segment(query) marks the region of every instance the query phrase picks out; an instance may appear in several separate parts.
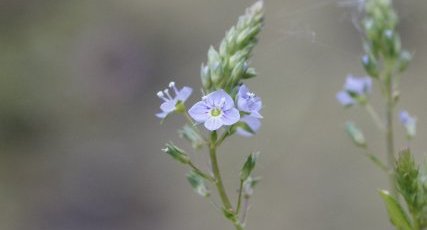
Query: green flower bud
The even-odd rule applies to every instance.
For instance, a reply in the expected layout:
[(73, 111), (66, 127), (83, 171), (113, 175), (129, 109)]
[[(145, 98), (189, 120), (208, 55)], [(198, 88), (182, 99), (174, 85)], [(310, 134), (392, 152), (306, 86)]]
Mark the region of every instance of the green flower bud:
[(168, 154), (173, 158), (178, 161), (184, 164), (188, 164), (190, 161), (189, 157), (188, 156), (184, 151), (173, 144), (171, 143), (167, 144), (166, 143), (166, 148), (162, 149), (162, 151)]
[(347, 122), (346, 125), (346, 129), (347, 133), (351, 138), (354, 144), (360, 147), (366, 147), (366, 141), (362, 132), (351, 122)]
[(210, 88), (212, 84), (209, 73), (209, 68), (202, 63), (200, 72), (202, 85), (204, 89), (208, 89)]
[(365, 54), (367, 55), (362, 56), (361, 60), (364, 68), (367, 73), (372, 77), (376, 78), (379, 76), (377, 62), (371, 55)]
[(259, 155), (259, 152), (255, 153), (253, 153), (248, 156), (245, 163), (244, 164), (241, 170), (240, 175), (240, 179), (241, 181), (245, 181), (251, 174), (256, 164), (256, 161)]
[(183, 138), (189, 141), (194, 149), (199, 149), (203, 146), (205, 142), (198, 132), (195, 129), (195, 127), (187, 125), (186, 125), (178, 131), (181, 138)]
[(412, 58), (412, 56), (407, 50), (403, 50), (400, 54), (399, 59), (399, 65), (398, 70), (401, 72), (405, 71), (407, 68)]
[(190, 171), (187, 175), (187, 179), (195, 192), (201, 196), (203, 197), (207, 197), (211, 194), (210, 193), (205, 185), (203, 177), (198, 174), (198, 173), (194, 171)]

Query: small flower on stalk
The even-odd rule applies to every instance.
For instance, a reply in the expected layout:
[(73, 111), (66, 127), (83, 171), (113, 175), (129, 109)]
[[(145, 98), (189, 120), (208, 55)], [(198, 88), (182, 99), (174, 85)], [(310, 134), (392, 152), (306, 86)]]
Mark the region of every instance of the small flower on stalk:
[(156, 114), (156, 116), (163, 119), (164, 118), (171, 113), (175, 111), (179, 111), (181, 110), (184, 102), (188, 99), (192, 92), (192, 88), (188, 87), (183, 87), (182, 89), (178, 90), (175, 85), (175, 82), (170, 82), (169, 84), (169, 88), (173, 89), (175, 94), (173, 98), (169, 92), (169, 89), (166, 89), (157, 93), (158, 97), (164, 100), (165, 101), (161, 104), (160, 108), (162, 112)]
[(368, 93), (370, 93), (372, 86), (372, 79), (369, 77), (357, 77), (350, 75), (348, 75), (346, 81), (344, 85), (344, 89), (336, 94), (336, 97), (339, 102), (344, 106), (349, 106), (353, 105), (357, 103), (363, 103), (366, 99)]
[(260, 128), (261, 127), (261, 123), (260, 119), (257, 118), (249, 115), (245, 115), (239, 120), (242, 122), (246, 123), (251, 130), (253, 132), (250, 132), (241, 127), (238, 127), (236, 131), (237, 133), (238, 134), (245, 137), (250, 137), (254, 135)]
[(212, 131), (216, 130), (225, 125), (229, 126), (234, 124), (240, 120), (240, 116), (239, 112), (235, 107), (233, 99), (223, 90), (221, 89), (202, 97), (202, 101), (198, 102), (190, 108), (189, 113), (192, 118), (196, 121), (204, 124), (204, 125), (208, 130)]
[(237, 97), (237, 106), (240, 111), (246, 112), (250, 114), (250, 116), (257, 118), (262, 118), (262, 115), (258, 112), (261, 110), (262, 106), (262, 102), (260, 97), (256, 96), (255, 95), (254, 93), (250, 92), (248, 87), (244, 85), (241, 85), (238, 92)]
[(407, 111), (402, 111), (399, 113), (400, 121), (406, 129), (407, 137), (410, 138), (410, 139), (415, 137), (416, 133), (416, 118), (411, 116)]

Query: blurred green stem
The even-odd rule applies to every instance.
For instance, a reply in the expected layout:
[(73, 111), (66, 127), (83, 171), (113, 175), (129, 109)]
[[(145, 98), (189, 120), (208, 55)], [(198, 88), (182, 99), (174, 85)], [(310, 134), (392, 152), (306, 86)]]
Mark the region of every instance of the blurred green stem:
[(385, 60), (385, 72), (384, 79), (386, 102), (386, 140), (387, 162), (389, 171), (389, 175), (390, 191), (391, 195), (398, 201), (398, 196), (397, 190), (395, 186), (395, 174), (394, 170), (395, 166), (394, 143), (393, 120), (394, 106), (395, 104), (393, 96), (393, 72), (394, 62)]
[(373, 120), (376, 126), (382, 131), (385, 129), (383, 121), (381, 119), (378, 114), (372, 106), (371, 104), (367, 103), (366, 103), (364, 107)]

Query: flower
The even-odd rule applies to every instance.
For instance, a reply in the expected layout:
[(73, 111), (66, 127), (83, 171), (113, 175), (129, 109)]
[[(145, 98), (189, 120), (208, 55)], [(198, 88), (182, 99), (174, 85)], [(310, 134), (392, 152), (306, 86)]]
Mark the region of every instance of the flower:
[(407, 111), (403, 110), (404, 111), (400, 111), (399, 115), (400, 121), (402, 124), (406, 126), (407, 125), (411, 123), (417, 122), (416, 121), (416, 119), (414, 117), (410, 116), (410, 115)]
[[(249, 115), (245, 115), (239, 120), (246, 123), (253, 132), (257, 132), (261, 126), (261, 122), (260, 119), (257, 118)], [(238, 134), (245, 137), (250, 137), (254, 134), (240, 127), (236, 129), (237, 134)]]
[(407, 136), (408, 138), (412, 138), (416, 136), (416, 118), (411, 116), (408, 112), (403, 110), (404, 111), (400, 111), (399, 115), (400, 121), (403, 125), (405, 127)]
[(359, 102), (360, 102), (360, 99), (365, 99), (367, 95), (367, 94), (371, 92), (372, 84), (372, 79), (369, 77), (357, 77), (352, 75), (348, 75), (343, 90), (338, 92), (336, 95), (337, 100), (344, 106), (350, 106)]
[(261, 110), (262, 106), (262, 102), (260, 97), (256, 96), (255, 95), (254, 93), (250, 92), (248, 87), (242, 84), (239, 88), (237, 95), (237, 106), (240, 111), (246, 112), (250, 114), (250, 116), (257, 118), (262, 118), (262, 115), (258, 112)]
[(239, 111), (235, 107), (233, 99), (223, 90), (221, 89), (202, 97), (202, 101), (198, 102), (189, 109), (189, 115), (196, 121), (201, 123), (203, 122), (205, 127), (209, 130), (212, 131), (219, 129), (222, 125), (232, 125), (239, 121), (240, 117)]
[(176, 97), (172, 97), (170, 93), (169, 94), (169, 89), (166, 89), (157, 93), (158, 97), (164, 100), (164, 101), (160, 106), (160, 110), (161, 108), (162, 112), (156, 114), (156, 116), (163, 119), (164, 118), (171, 113), (177, 110), (177, 107), (178, 103), (183, 103), (188, 99), (192, 92), (192, 88), (188, 87), (184, 87), (180, 90), (176, 89), (175, 82), (170, 82), (169, 84), (169, 88), (173, 89)]

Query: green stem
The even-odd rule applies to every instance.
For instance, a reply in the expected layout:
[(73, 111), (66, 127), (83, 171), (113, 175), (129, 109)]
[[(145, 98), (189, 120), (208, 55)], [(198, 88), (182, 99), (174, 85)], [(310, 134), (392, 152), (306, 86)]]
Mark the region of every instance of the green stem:
[(378, 128), (379, 130), (383, 131), (385, 129), (383, 121), (381, 119), (378, 114), (375, 110), (371, 105), (372, 104), (366, 103), (364, 107), (373, 120), (373, 121)]
[(212, 169), (215, 179), (215, 184), (217, 188), (220, 198), (224, 207), (224, 211), (232, 215), (232, 218), (227, 218), (231, 220), (237, 230), (241, 230), (245, 229), (243, 227), (238, 220), (232, 206), (225, 189), (220, 172), (217, 158), (216, 154), (217, 140), (217, 135), (216, 131), (211, 132), (209, 147), (210, 158), (212, 167)]
[(204, 172), (196, 166), (194, 164), (192, 161), (189, 161), (188, 164), (195, 172), (211, 182), (215, 182), (215, 178), (214, 178), (211, 176)]
[(395, 186), (395, 174), (394, 170), (395, 166), (394, 143), (393, 120), (394, 107), (393, 90), (393, 70), (392, 72), (393, 67), (393, 63), (386, 62), (386, 72), (384, 78), (386, 93), (385, 91), (386, 99), (386, 142), (387, 162), (389, 170), (389, 174), (390, 192), (393, 197), (398, 200), (397, 190)]
[(209, 147), (210, 153), (210, 158), (212, 166), (212, 170), (215, 177), (216, 181), (215, 183), (220, 196), (222, 202), (224, 206), (227, 210), (232, 210), (232, 207), (228, 197), (226, 193), (225, 188), (223, 184), (222, 179), (220, 172), (217, 158), (216, 153), (216, 143), (217, 135), (215, 131), (214, 130), (211, 134), (211, 139)]

